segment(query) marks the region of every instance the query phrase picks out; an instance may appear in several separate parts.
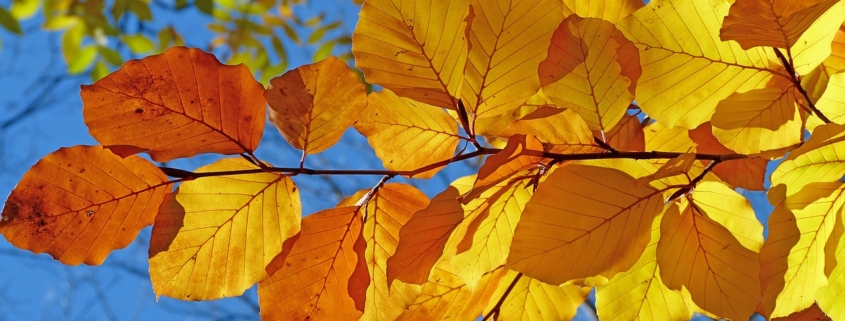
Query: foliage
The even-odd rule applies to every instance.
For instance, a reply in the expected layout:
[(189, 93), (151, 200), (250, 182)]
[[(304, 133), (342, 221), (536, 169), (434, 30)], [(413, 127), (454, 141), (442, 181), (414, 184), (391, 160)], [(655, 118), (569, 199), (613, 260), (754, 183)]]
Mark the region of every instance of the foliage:
[(288, 48), (291, 44), (315, 46), (314, 58), (319, 61), (332, 53), (341, 53), (342, 59), (352, 59), (348, 51), (349, 35), (335, 33), (342, 22), (327, 20), (325, 11), (303, 19), (300, 6), (305, 0), (212, 0), (178, 1), (122, 0), (111, 1), (97, 0), (82, 1), (64, 0), (13, 0), (8, 9), (0, 7), (0, 26), (19, 35), (23, 34), (20, 22), (32, 19), (41, 10), (43, 17), (42, 29), (62, 33), (62, 53), (71, 75), (90, 71), (94, 81), (106, 76), (110, 70), (124, 63), (124, 58), (163, 52), (168, 46), (185, 46), (184, 33), (171, 24), (161, 25), (155, 22), (156, 15), (182, 15), (194, 8), (210, 19), (206, 29), (215, 36), (205, 48), (215, 51), (231, 64), (244, 63), (261, 78), (262, 82), (288, 69)]
[[(594, 286), (601, 319), (688, 320), (695, 312), (718, 318), (746, 321), (755, 311), (769, 319), (844, 319), (845, 253), (843, 137), (841, 89), (845, 82), (845, 4), (835, 1), (726, 1), (658, 0), (645, 5), (632, 1), (410, 1), (370, 0), (364, 3), (351, 48), (366, 80), (384, 89), (371, 94), (347, 65), (333, 57), (289, 71), (263, 88), (245, 66), (226, 66), (202, 50), (179, 47), (127, 64), (94, 84), (82, 86), (83, 113), (91, 134), (103, 145), (62, 148), (36, 163), (5, 202), (0, 231), (14, 246), (49, 255), (66, 264), (101, 264), (111, 250), (126, 246), (140, 229), (153, 223), (149, 272), (157, 294), (188, 300), (206, 300), (238, 295), (257, 282), (262, 316), (266, 320), (369, 320), (490, 319), (569, 320)], [(376, 175), (382, 180), (328, 209), (302, 217), (297, 175)], [(329, 148), (350, 126), (365, 136), (386, 169), (316, 169), (303, 167), (305, 158)], [(460, 178), (432, 199), (410, 185), (387, 182), (397, 176), (428, 178), (450, 164), (486, 156), (478, 174)], [(275, 167), (254, 156), (265, 125), (265, 112), (291, 145), (303, 151), (298, 167)], [(160, 162), (205, 153), (236, 155), (192, 171), (153, 165), (137, 152)], [(773, 206), (767, 238), (748, 200), (738, 190), (766, 190)], [(772, 160), (781, 160), (767, 184), (765, 167)]]

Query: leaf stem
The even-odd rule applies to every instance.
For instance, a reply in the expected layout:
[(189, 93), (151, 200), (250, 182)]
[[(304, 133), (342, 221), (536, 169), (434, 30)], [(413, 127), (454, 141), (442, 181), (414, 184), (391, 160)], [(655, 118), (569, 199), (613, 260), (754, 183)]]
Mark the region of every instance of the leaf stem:
[(500, 312), (501, 307), (505, 300), (511, 292), (523, 275), (520, 271), (505, 291), (496, 304), (484, 317), (481, 321), (486, 321), (495, 315), (497, 318)]
[(811, 113), (826, 123), (832, 123), (832, 121), (817, 108), (809, 96), (807, 92), (803, 87), (799, 78), (791, 62), (792, 60), (791, 52), (788, 51), (789, 57), (788, 59), (778, 48), (773, 48), (775, 53), (782, 63), (787, 70), (793, 84), (802, 95), (807, 103), (807, 108), (809, 108)]

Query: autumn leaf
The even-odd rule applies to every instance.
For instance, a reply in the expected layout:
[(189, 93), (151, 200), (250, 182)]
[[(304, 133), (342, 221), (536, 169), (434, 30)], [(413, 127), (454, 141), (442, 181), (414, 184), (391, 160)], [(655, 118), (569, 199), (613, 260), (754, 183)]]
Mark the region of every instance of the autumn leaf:
[(272, 79), (265, 95), (270, 108), (270, 119), (276, 126), (291, 145), (307, 154), (318, 153), (330, 147), (338, 141), (345, 130), (354, 124), (356, 118), (367, 106), (366, 90), (356, 74), (343, 62), (333, 56), (317, 63), (303, 66)]
[(621, 119), (633, 99), (637, 81), (641, 74), (638, 49), (612, 23), (596, 18), (584, 19), (572, 14), (563, 21), (553, 35), (547, 58), (539, 66), (540, 80), (548, 97), (559, 106), (573, 109), (583, 117), (592, 129), (609, 131)]
[[(811, 73), (818, 66), (829, 58), (833, 53), (831, 44), (837, 36), (845, 18), (845, 5), (841, 1), (837, 1), (813, 23), (804, 33), (790, 49), (787, 53), (792, 55), (792, 66), (797, 74), (801, 75), (803, 81), (804, 75)], [(812, 96), (810, 100), (817, 101)]]
[[(498, 287), (494, 293), (492, 298), (500, 298), (504, 296), (506, 291), (510, 291), (500, 306), (496, 320), (539, 320), (546, 321), (561, 320), (572, 320), (575, 316), (578, 308), (586, 299), (592, 288), (569, 284), (560, 286), (555, 286), (547, 284), (523, 275), (518, 280), (514, 280), (519, 273), (514, 271), (508, 271), (501, 279)], [(485, 309), (484, 315), (489, 314), (495, 308), (498, 301), (492, 300)]]
[(787, 317), (777, 318), (773, 318), (772, 321), (828, 321), (833, 320), (820, 309), (816, 303), (809, 308), (802, 311), (793, 313)]
[(769, 236), (760, 253), (761, 269), (760, 277), (763, 287), (763, 298), (761, 306), (765, 315), (772, 318), (784, 317), (807, 308), (815, 302), (815, 292), (828, 284), (825, 269), (825, 261), (824, 248), (837, 220), (841, 219), (841, 208), (845, 200), (842, 196), (845, 190), (840, 182), (811, 183), (795, 194), (787, 196), (781, 203), (777, 205), (769, 219)]
[(449, 1), (422, 0), (411, 2), (406, 2), (395, 0), (371, 0), (364, 4), (359, 15), (359, 22), (352, 37), (352, 51), (356, 59), (356, 66), (362, 70), (368, 83), (376, 84), (391, 90), (399, 96), (410, 98), (423, 103), (446, 108), (456, 108), (464, 71), (467, 60), (468, 46), (465, 32), (469, 13), (469, 0)]
[(647, 184), (653, 181), (681, 175), (685, 175), (686, 179), (688, 183), (692, 181), (692, 178), (687, 175), (691, 169), (695, 161), (695, 154), (691, 153), (684, 153), (679, 156), (665, 162), (658, 170), (651, 174), (646, 176), (640, 177), (635, 180), (635, 183), (640, 185)]
[(668, 287), (675, 290), (688, 289), (692, 300), (702, 309), (719, 317), (734, 320), (744, 320), (749, 318), (757, 306), (760, 290), (758, 252), (763, 243), (762, 226), (757, 220), (749, 202), (741, 195), (721, 183), (704, 181), (698, 184), (690, 196), (681, 200), (679, 212), (666, 212), (662, 220), (660, 240), (657, 247), (657, 260), (662, 278)]
[(364, 307), (365, 291), (370, 281), (366, 269), (364, 254), (365, 240), (362, 234), (362, 218), (355, 205), (324, 210), (302, 218), (302, 229), (299, 235), (285, 243), (283, 252), (273, 260), (268, 269), (276, 271), (268, 278), (259, 283), (258, 292), (262, 320), (358, 320)]
[(60, 149), (44, 157), (27, 172), (7, 199), (0, 220), (0, 231), (10, 244), (37, 253), (47, 253), (62, 263), (76, 265), (83, 263), (91, 265), (101, 265), (112, 250), (126, 247), (133, 241), (141, 229), (153, 223), (159, 205), (170, 188), (167, 177), (151, 163), (137, 156), (122, 158), (101, 146), (78, 146)]
[[(176, 298), (194, 300), (205, 300), (240, 295), (247, 289), (270, 275), (264, 269), (282, 250), (283, 242), (298, 233), (301, 213), (299, 193), (289, 177), (275, 173), (258, 173), (242, 175), (206, 177), (184, 183), (174, 192), (167, 195), (157, 215), (150, 242), (149, 259), (151, 280), (156, 294)], [(197, 169), (197, 173), (252, 169), (257, 167), (242, 158), (227, 158)]]
[[(629, 270), (618, 274), (606, 283), (596, 288), (596, 309), (601, 320), (657, 320), (686, 321), (692, 317), (692, 311), (685, 303), (681, 294), (668, 288), (664, 283), (660, 275), (657, 259), (657, 247), (660, 236), (660, 225), (665, 214), (661, 214), (655, 218), (651, 232), (651, 240), (640, 258)], [(678, 215), (678, 210), (675, 204), (670, 207), (667, 214)]]
[(541, 107), (534, 112), (508, 125), (498, 136), (503, 137), (511, 137), (515, 135), (532, 135), (542, 142), (549, 145), (549, 152), (558, 153), (578, 153), (599, 152), (603, 150), (595, 142), (588, 126), (584, 120), (575, 112), (554, 107)]
[(597, 18), (611, 22), (615, 24), (640, 8), (644, 6), (643, 2), (638, 0), (620, 0), (616, 1), (596, 0), (564, 0), (563, 3), (564, 16), (575, 15), (586, 18)]
[(818, 101), (816, 105), (819, 110), (832, 121), (838, 124), (842, 124), (845, 123), (845, 112), (842, 111), (845, 109), (845, 73), (838, 73), (829, 77), (829, 82), (826, 89)]
[(492, 298), (500, 282), (505, 282), (501, 279), (505, 269), (499, 269), (484, 276), (476, 290), (471, 291), (453, 271), (447, 261), (440, 261), (435, 267), (429, 280), (422, 287), (420, 294), (415, 301), (397, 320), (402, 321), (447, 320), (472, 320), (477, 318), (481, 313), (483, 309)]
[[(372, 281), (366, 289), (366, 303), (362, 319), (369, 320), (395, 320), (414, 300), (421, 290), (419, 286), (396, 281), (389, 284), (386, 279), (387, 259), (395, 253), (398, 244), (400, 228), (409, 220), (414, 213), (426, 207), (430, 201), (422, 192), (411, 186), (402, 184), (386, 184), (364, 204), (358, 209), (359, 215), (363, 215), (367, 218), (364, 223), (362, 235), (366, 243), (365, 259), (367, 264), (369, 276)], [(362, 190), (342, 201), (337, 206), (349, 206), (356, 205), (371, 190)]]
[(503, 150), (487, 158), (484, 163), (480, 168), (471, 192), (469, 195), (479, 194), (488, 188), (509, 178), (519, 172), (529, 170), (539, 165), (542, 157), (532, 155), (528, 154), (532, 152), (543, 152), (543, 145), (533, 136), (516, 135), (509, 138), (507, 144)]
[[(831, 76), (836, 73), (845, 69), (845, 25), (840, 25), (838, 29), (833, 32), (834, 34), (830, 48), (826, 47), (823, 48), (832, 50), (819, 65), (810, 71), (803, 74), (801, 80), (802, 87), (807, 91), (811, 101), (817, 102), (826, 89)], [(807, 121), (808, 130), (812, 130), (817, 126), (824, 123), (816, 117), (812, 117)], [(823, 43), (826, 38), (819, 41)], [(835, 9), (830, 12), (836, 11)]]
[(772, 76), (789, 77), (773, 71), (769, 54), (762, 48), (742, 49), (736, 42), (724, 42), (719, 39), (719, 27), (724, 16), (728, 14), (729, 2), (723, 0), (705, 1), (655, 0), (616, 24), (640, 50), (642, 73), (637, 84), (636, 99), (639, 106), (651, 117), (669, 127), (680, 126), (691, 129), (709, 120), (719, 102), (735, 92), (742, 92), (763, 87)]
[[(845, 308), (842, 304), (845, 291), (845, 264), (842, 264), (845, 252), (845, 215), (842, 215), (840, 209), (835, 225), (826, 245), (824, 251), (826, 261), (824, 271), (828, 278), (828, 284), (820, 289), (816, 293), (816, 301), (818, 305), (829, 318), (829, 320), (837, 320), (845, 317)], [(837, 206), (842, 206), (840, 202)]]
[(738, 0), (731, 6), (729, 14), (725, 18), (720, 33), (722, 40), (735, 40), (745, 49), (760, 46), (767, 47), (790, 48), (797, 42), (799, 37), (811, 26), (813, 22), (839, 1), (833, 0), (820, 0), (802, 1), (780, 0), (765, 1), (747, 0)]
[(792, 195), (802, 190), (804, 186), (814, 182), (830, 182), (839, 180), (845, 173), (845, 162), (837, 156), (845, 152), (845, 144), (842, 139), (845, 135), (845, 126), (834, 124), (829, 124), (822, 126), (816, 127), (811, 136), (802, 146), (792, 150), (786, 158), (774, 171), (771, 175), (772, 186), (783, 184), (786, 189), (786, 195)]
[(652, 219), (664, 209), (661, 192), (647, 186), (636, 186), (632, 177), (613, 169), (572, 164), (555, 170), (538, 188), (526, 206), (515, 232), (506, 267), (522, 272), (526, 275), (552, 285), (559, 285), (571, 280), (601, 275), (608, 278), (631, 267), (642, 253), (648, 242)]
[[(724, 182), (734, 187), (738, 187), (749, 190), (765, 190), (764, 183), (768, 161), (760, 157), (731, 160), (720, 162), (710, 171), (717, 176)], [(701, 125), (695, 129), (689, 131), (688, 136), (696, 145), (696, 150), (701, 153), (720, 154), (730, 154), (734, 152), (727, 148), (714, 137), (712, 133), (713, 128), (709, 122)]]
[(254, 79), (246, 65), (228, 66), (222, 64), (211, 54), (195, 49), (180, 47), (174, 47), (159, 55), (150, 56), (140, 60), (128, 60), (122, 68), (91, 85), (83, 85), (81, 89), (84, 119), (91, 135), (107, 148), (122, 156), (126, 156), (141, 152), (148, 152), (153, 160), (163, 162), (182, 157), (188, 157), (203, 153), (237, 154), (253, 152), (257, 147), (264, 129), (265, 110), (264, 87)]
[(469, 112), (478, 118), (491, 117), (510, 112), (519, 107), (540, 89), (540, 81), (537, 75), (537, 67), (545, 57), (552, 33), (563, 19), (559, 0), (517, 1), (495, 0), (471, 0), (472, 20), (468, 35), (469, 47), (463, 88), (461, 97)]
[[(625, 114), (622, 118), (610, 131), (603, 132), (604, 134), (604, 141), (616, 150), (629, 151), (644, 151), (645, 147), (644, 126), (636, 116)], [(596, 131), (596, 137), (602, 137), (602, 131)]]
[[(397, 96), (392, 92), (386, 89), (378, 93), (369, 94), (369, 104), (355, 125), (355, 129), (365, 136), (386, 169), (398, 171), (413, 171), (432, 163), (453, 157), (456, 148), (461, 140), (455, 120), (440, 108)], [(421, 178), (429, 178), (438, 172), (439, 168), (414, 175)]]

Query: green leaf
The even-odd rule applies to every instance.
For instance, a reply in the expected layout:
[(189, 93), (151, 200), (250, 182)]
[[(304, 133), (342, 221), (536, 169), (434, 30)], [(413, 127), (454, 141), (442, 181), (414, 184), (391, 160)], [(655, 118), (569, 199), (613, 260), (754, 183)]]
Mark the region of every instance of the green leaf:
[(129, 1), (129, 8), (140, 20), (145, 21), (149, 21), (153, 19), (152, 13), (147, 3), (145, 3), (142, 1)]
[(0, 6), (0, 24), (6, 29), (16, 34), (21, 35), (22, 33), (20, 26), (18, 22), (11, 14), (8, 10)]
[(62, 37), (62, 52), (65, 60), (68, 64), (75, 59), (78, 54), (84, 35), (85, 37), (86, 29), (85, 25), (80, 23), (72, 27), (65, 32)]
[(97, 46), (97, 50), (100, 56), (104, 58), (106, 62), (112, 65), (119, 66), (123, 64), (123, 59), (119, 53), (113, 49), (103, 46)]
[(12, 16), (19, 20), (27, 19), (33, 16), (38, 10), (40, 5), (39, 0), (14, 0), (9, 11)]
[(128, 34), (130, 35), (125, 35), (121, 38), (127, 45), (132, 53), (137, 54), (141, 54), (149, 52), (155, 49), (155, 45), (153, 41), (141, 34)]
[(286, 23), (282, 25), (282, 26), (285, 33), (288, 37), (289, 38), (297, 44), (300, 44), (301, 42), (296, 32), (295, 31), (289, 24)]
[(68, 63), (68, 74), (79, 74), (87, 70), (91, 65), (94, 61), (97, 56), (97, 46), (90, 45), (82, 48), (78, 53), (74, 59)]
[(206, 14), (211, 15), (213, 14), (214, 6), (213, 1), (211, 0), (195, 0), (195, 5), (199, 11)]
[(320, 61), (328, 57), (332, 52), (334, 48), (334, 42), (326, 42), (320, 46), (314, 54), (313, 58), (313, 61)]
[(94, 65), (90, 75), (92, 83), (93, 82), (95, 82), (108, 75), (110, 71), (106, 64), (102, 61), (98, 60)]

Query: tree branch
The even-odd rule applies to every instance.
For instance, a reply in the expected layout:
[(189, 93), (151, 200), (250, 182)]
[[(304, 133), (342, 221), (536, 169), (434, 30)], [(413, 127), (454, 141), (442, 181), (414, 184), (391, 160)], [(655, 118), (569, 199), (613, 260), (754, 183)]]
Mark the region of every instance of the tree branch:
[(788, 58), (777, 48), (773, 48), (775, 53), (789, 73), (792, 82), (796, 87), (797, 89), (802, 95), (807, 102), (807, 106), (813, 114), (826, 123), (831, 123), (833, 122), (819, 110), (817, 108), (809, 96), (807, 92), (803, 87), (799, 78), (791, 62), (792, 58), (790, 53), (790, 57)]
[(497, 318), (499, 314), (502, 305), (510, 293), (523, 275), (520, 271), (499, 299), (495, 306), (485, 315), (482, 321), (486, 321), (495, 315)]

